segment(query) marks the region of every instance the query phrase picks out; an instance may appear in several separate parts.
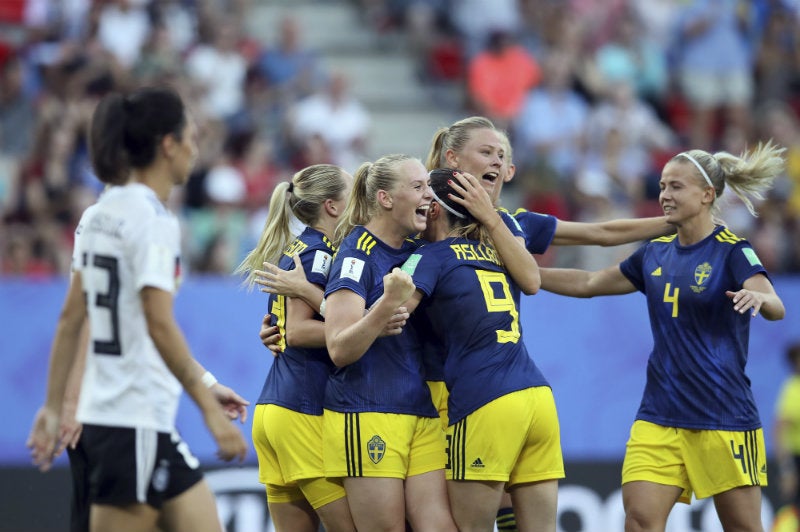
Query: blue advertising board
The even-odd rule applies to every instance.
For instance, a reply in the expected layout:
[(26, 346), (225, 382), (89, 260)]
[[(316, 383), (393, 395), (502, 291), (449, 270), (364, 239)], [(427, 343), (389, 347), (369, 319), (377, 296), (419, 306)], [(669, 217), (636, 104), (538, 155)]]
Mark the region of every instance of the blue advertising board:
[[(639, 294), (578, 300), (542, 292), (522, 299), (521, 320), (524, 339), (530, 352), (553, 387), (559, 413), (565, 459), (572, 460), (617, 460), (622, 458), (628, 431), (638, 407), (645, 380), (645, 368), (652, 341), (644, 297)], [(26, 464), (29, 457), (24, 445), (33, 415), (44, 398), (49, 351), (67, 283), (63, 279), (41, 282), (6, 281), (0, 281), (0, 324), (3, 338), (0, 361), (0, 404), (6, 405), (5, 430), (0, 432), (0, 466)], [(266, 293), (244, 291), (234, 279), (194, 277), (183, 285), (175, 303), (176, 316), (196, 357), (221, 380), (251, 401), (256, 399), (272, 361), (271, 353), (260, 344), (258, 333), (266, 307)], [(785, 320), (770, 323), (759, 316), (752, 321), (748, 372), (763, 421), (769, 450), (773, 407), (780, 383), (789, 370), (784, 361), (784, 349), (790, 342), (800, 340), (800, 314), (795, 310), (800, 298), (800, 278), (777, 278), (774, 282), (788, 309)], [(213, 443), (195, 406), (184, 398), (179, 413), (178, 428), (196, 455), (209, 466), (216, 462)], [(250, 420), (241, 429), (249, 436)], [(248, 460), (254, 464), (256, 456), (251, 453)]]

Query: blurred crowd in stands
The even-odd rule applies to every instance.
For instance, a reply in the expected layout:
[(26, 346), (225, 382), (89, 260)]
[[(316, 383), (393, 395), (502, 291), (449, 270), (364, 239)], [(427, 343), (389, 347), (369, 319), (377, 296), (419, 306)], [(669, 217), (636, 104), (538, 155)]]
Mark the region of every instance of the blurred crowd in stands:
[[(364, 27), (379, 39), (399, 39), (417, 61), (420, 87), (436, 98), (438, 87), (457, 87), (462, 100), (451, 102), (455, 118), (482, 113), (510, 133), (517, 172), (505, 202), (571, 220), (593, 220), (658, 214), (658, 176), (666, 159), (688, 147), (736, 153), (769, 138), (786, 148), (787, 172), (773, 192), (759, 204), (759, 218), (752, 218), (736, 200), (725, 203), (722, 219), (739, 235), (751, 239), (771, 273), (800, 273), (800, 4), (785, 0), (315, 0), (321, 3), (341, 3), (361, 14)], [(333, 162), (353, 171), (366, 157), (372, 113), (349, 90), (346, 76), (323, 68), (320, 51), (306, 47), (300, 22), (288, 16), (254, 35), (246, 30), (248, 15), (261, 0), (1, 0), (0, 13), (0, 274), (41, 277), (68, 272), (74, 227), (83, 209), (102, 191), (88, 163), (87, 122), (95, 103), (107, 91), (169, 81), (188, 98), (200, 129), (200, 157), (193, 180), (170, 200), (184, 223), (186, 263), (192, 272), (229, 274), (256, 241), (273, 186), (307, 164)], [(629, 251), (577, 250), (543, 260), (600, 269)]]

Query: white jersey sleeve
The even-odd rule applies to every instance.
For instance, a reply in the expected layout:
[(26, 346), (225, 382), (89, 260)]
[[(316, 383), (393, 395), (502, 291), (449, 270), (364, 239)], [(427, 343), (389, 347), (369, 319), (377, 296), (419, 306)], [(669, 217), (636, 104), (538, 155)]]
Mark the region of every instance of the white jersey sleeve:
[(155, 287), (172, 293), (176, 292), (176, 286), (180, 273), (180, 241), (179, 226), (175, 216), (163, 214), (149, 219), (134, 236), (131, 246), (132, 268), (135, 288), (138, 291), (145, 287)]

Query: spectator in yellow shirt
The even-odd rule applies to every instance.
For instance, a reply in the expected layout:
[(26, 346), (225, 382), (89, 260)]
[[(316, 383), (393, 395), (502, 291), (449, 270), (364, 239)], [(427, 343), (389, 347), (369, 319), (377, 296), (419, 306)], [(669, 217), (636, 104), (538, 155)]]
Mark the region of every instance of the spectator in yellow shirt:
[(781, 483), (780, 488), (781, 499), (784, 504), (795, 507), (793, 512), (789, 509), (788, 513), (793, 513), (796, 520), (800, 507), (800, 489), (798, 489), (798, 478), (800, 474), (800, 341), (789, 346), (786, 352), (787, 359), (791, 367), (792, 373), (785, 381), (781, 388), (776, 405), (775, 422), (775, 433), (776, 455), (778, 460)]

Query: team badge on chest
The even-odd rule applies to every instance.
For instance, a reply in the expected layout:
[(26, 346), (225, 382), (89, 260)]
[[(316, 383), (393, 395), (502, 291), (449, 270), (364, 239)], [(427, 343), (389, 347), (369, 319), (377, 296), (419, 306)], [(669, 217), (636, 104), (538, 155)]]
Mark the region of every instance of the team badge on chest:
[(705, 286), (701, 286), (709, 279), (712, 271), (712, 266), (708, 262), (704, 262), (696, 267), (694, 273), (694, 280), (696, 284), (695, 286), (691, 286), (691, 288), (694, 292), (699, 293), (705, 290), (707, 288)]

